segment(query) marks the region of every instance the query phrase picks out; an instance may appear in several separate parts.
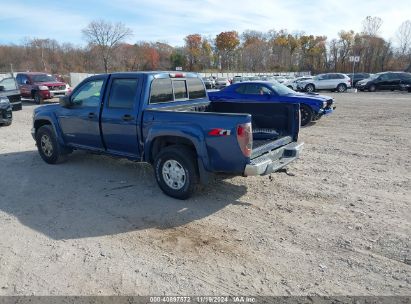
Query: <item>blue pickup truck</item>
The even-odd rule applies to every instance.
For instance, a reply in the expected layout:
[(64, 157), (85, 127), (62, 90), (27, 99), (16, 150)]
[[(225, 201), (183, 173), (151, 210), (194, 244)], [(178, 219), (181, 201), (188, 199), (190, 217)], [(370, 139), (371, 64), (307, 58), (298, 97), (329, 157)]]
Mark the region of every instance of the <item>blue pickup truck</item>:
[(302, 144), (297, 142), (299, 129), (299, 104), (239, 102), (241, 103), (210, 102), (201, 78), (194, 73), (148, 72), (133, 72), (95, 75), (86, 79), (77, 86), (69, 96), (62, 97), (59, 104), (41, 106), (34, 110), (32, 135), (35, 140), (40, 155), (45, 162), (54, 164), (64, 160), (75, 148), (152, 164), (157, 182), (162, 191), (168, 195), (180, 199), (186, 199), (192, 194), (198, 183), (206, 183), (211, 173), (222, 173), (236, 176), (249, 176), (269, 174), (278, 170), (297, 158)]
[(219, 91), (209, 92), (209, 97), (211, 101), (219, 101), (223, 100), (236, 102), (240, 100), (247, 102), (273, 102), (298, 103), (300, 104), (301, 118), (301, 125), (304, 126), (311, 122), (320, 119), (322, 116), (331, 114), (335, 108), (335, 102), (332, 97), (324, 96), (314, 93), (299, 93), (275, 81), (247, 81), (233, 84)]

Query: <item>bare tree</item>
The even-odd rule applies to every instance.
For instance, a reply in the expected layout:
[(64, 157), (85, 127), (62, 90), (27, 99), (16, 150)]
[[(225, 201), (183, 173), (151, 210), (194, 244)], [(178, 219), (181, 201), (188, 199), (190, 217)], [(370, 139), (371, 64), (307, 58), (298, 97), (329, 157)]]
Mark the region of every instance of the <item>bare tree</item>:
[(114, 24), (103, 20), (98, 20), (96, 21), (92, 21), (87, 27), (82, 30), (82, 32), (85, 38), (90, 45), (94, 46), (99, 50), (99, 54), (102, 58), (105, 72), (107, 73), (109, 69), (114, 50), (128, 37), (132, 36), (132, 30), (128, 28), (122, 23), (118, 23)]
[(363, 27), (363, 33), (370, 36), (377, 36), (379, 32), (383, 22), (381, 18), (377, 17), (375, 17), (367, 16), (363, 21), (362, 23)]
[(399, 44), (399, 48), (401, 55), (404, 55), (411, 51), (411, 20), (405, 20), (400, 26), (397, 31), (396, 36), (397, 39)]

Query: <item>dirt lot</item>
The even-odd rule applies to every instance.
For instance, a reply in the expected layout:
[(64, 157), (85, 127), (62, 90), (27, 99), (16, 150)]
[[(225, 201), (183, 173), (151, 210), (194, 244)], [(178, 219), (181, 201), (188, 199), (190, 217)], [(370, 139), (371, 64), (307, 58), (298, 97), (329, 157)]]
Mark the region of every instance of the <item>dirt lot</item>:
[(163, 195), (157, 186), (150, 166), (76, 151), (66, 163), (54, 166), (45, 164), (39, 157), (30, 134), (33, 105), (25, 102), (23, 111), (16, 112), (12, 126), (0, 128), (0, 295), (154, 295), (239, 295), (411, 295), (411, 94), (391, 93), (334, 94), (338, 104), (337, 113), (301, 130), (300, 139), (306, 143), (300, 159), (289, 167), (290, 176), (283, 173), (263, 177), (218, 179), (187, 201), (178, 201)]

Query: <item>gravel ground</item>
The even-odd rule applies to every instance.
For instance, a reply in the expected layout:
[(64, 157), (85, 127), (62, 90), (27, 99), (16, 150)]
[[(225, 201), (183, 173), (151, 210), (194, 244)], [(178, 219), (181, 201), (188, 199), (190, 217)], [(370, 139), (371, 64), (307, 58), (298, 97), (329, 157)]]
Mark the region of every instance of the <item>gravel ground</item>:
[(163, 195), (157, 186), (150, 166), (81, 152), (74, 152), (67, 162), (59, 165), (48, 165), (40, 159), (30, 134), (33, 104), (25, 102), (23, 111), (15, 112), (12, 127), (0, 127), (0, 295), (239, 295), (411, 295), (411, 94), (393, 93), (334, 94), (338, 105), (336, 113), (302, 130), (300, 137), (305, 146), (300, 159), (289, 167), (288, 174), (282, 173), (264, 177), (217, 179), (210, 185), (203, 187), (191, 200), (179, 201)]

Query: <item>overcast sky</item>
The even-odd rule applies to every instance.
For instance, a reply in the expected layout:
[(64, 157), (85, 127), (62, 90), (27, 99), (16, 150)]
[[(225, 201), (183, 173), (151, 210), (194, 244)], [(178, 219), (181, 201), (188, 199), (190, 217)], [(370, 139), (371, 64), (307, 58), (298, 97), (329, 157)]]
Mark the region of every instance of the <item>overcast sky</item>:
[(213, 37), (223, 31), (235, 30), (241, 32), (248, 29), (262, 31), (285, 29), (291, 31), (303, 31), (308, 34), (325, 35), (329, 38), (335, 38), (340, 30), (348, 30), (361, 31), (361, 22), (368, 15), (377, 16), (383, 19), (381, 34), (384, 38), (395, 40), (395, 32), (403, 21), (411, 18), (411, 0), (396, 0), (392, 1), (382, 0), (289, 0), (285, 1), (273, 0), (153, 0), (146, 1), (138, 0), (81, 0), (62, 1), (48, 0), (36, 1), (32, 0), (18, 1), (0, 0), (0, 43), (6, 44), (10, 43), (19, 44), (26, 38), (53, 38), (60, 42), (70, 42), (80, 46), (85, 44), (80, 30), (93, 20), (102, 19), (114, 22), (122, 22), (133, 30), (134, 35), (127, 41), (131, 43), (144, 40), (166, 42), (174, 46), (182, 46), (186, 35), (196, 33)]

